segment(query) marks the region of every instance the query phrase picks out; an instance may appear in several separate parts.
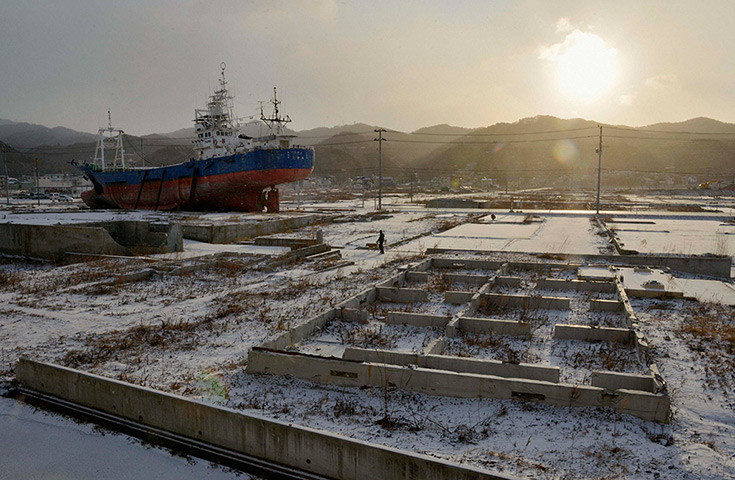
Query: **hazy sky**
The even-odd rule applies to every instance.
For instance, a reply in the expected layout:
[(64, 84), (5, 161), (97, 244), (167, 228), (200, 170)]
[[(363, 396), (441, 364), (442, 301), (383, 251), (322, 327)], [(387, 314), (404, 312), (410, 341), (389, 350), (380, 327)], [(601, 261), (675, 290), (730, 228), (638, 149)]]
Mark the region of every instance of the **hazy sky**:
[(663, 1), (490, 1), (342, 1), (336, 0), (268, 1), (16, 1), (0, 0), (0, 118), (93, 131), (106, 123), (106, 108), (111, 107), (114, 124), (132, 134), (164, 132), (190, 126), (194, 107), (203, 107), (208, 93), (215, 87), (221, 61), (227, 64), (226, 76), (235, 95), (238, 116), (254, 115), (259, 101), (268, 99), (275, 84), (295, 129), (364, 122), (407, 131), (440, 123), (477, 127), (539, 114), (586, 118), (611, 123), (639, 125), (704, 116), (735, 123), (735, 0)]

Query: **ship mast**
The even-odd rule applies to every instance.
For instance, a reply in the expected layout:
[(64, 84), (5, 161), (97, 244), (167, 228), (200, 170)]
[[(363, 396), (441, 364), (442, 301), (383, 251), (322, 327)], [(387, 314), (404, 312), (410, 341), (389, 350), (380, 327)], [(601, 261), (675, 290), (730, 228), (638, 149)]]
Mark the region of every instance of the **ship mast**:
[(291, 122), (291, 119), (287, 114), (285, 118), (279, 116), (279, 106), (281, 102), (277, 100), (277, 90), (274, 85), (274, 95), (271, 101), (274, 107), (273, 114), (269, 117), (265, 117), (261, 103), (261, 119), (271, 130), (275, 130), (276, 135), (281, 135), (285, 124)]
[(98, 137), (93, 164), (101, 168), (102, 171), (106, 170), (105, 149), (105, 143), (111, 143), (115, 142), (115, 153), (112, 169), (125, 169), (125, 157), (123, 141), (124, 132), (120, 129), (116, 129), (112, 127), (110, 110), (108, 107), (108, 127), (98, 129)]

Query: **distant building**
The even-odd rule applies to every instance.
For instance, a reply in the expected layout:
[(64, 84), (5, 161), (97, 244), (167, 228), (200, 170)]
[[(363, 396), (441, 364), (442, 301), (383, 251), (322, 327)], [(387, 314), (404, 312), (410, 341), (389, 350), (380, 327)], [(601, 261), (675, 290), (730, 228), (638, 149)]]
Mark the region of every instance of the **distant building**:
[(56, 174), (48, 174), (39, 177), (38, 181), (39, 193), (62, 193), (75, 197), (79, 197), (83, 191), (89, 190), (92, 186), (91, 182), (80, 175)]

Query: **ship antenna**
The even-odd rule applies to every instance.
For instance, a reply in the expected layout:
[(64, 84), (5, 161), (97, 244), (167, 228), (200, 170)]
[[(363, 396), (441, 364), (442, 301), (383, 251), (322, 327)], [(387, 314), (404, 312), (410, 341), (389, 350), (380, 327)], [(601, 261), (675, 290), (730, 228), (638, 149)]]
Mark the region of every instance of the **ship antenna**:
[(221, 70), (221, 77), (222, 75), (221, 84), (222, 88), (224, 89), (226, 84), (225, 77), (226, 62), (221, 62), (220, 66)]
[(111, 114), (109, 106), (108, 109), (108, 128), (111, 129), (112, 129), (111, 120)]

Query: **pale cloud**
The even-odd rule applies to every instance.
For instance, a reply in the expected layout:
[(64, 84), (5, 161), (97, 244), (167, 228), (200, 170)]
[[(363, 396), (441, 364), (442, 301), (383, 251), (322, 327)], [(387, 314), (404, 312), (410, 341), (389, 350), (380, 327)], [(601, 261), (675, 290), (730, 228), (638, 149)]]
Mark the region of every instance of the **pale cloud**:
[(638, 94), (637, 92), (633, 92), (625, 94), (624, 94), (619, 97), (619, 101), (621, 105), (628, 106), (632, 106), (634, 101)]
[(652, 77), (645, 80), (644, 85), (649, 88), (661, 90), (666, 90), (670, 91), (679, 90), (681, 87), (681, 83), (676, 75), (660, 75)]
[(569, 32), (573, 30), (574, 30), (574, 28), (571, 23), (569, 18), (567, 17), (562, 17), (557, 20), (555, 26), (556, 24), (556, 31), (559, 32)]
[(544, 46), (540, 47), (538, 58), (554, 62), (563, 60), (572, 54), (589, 56), (591, 60), (595, 56), (599, 54), (609, 57), (614, 57), (618, 54), (616, 49), (608, 46), (604, 40), (596, 34), (585, 32), (576, 29), (566, 35), (564, 41), (548, 46)]

